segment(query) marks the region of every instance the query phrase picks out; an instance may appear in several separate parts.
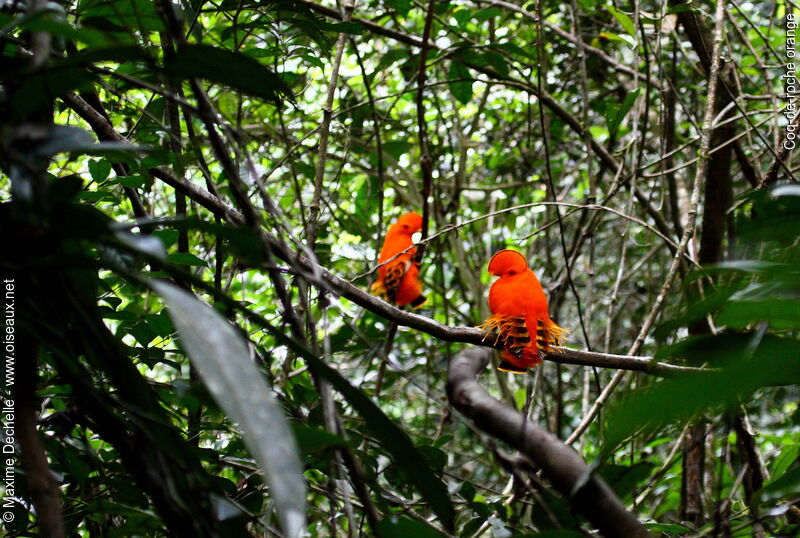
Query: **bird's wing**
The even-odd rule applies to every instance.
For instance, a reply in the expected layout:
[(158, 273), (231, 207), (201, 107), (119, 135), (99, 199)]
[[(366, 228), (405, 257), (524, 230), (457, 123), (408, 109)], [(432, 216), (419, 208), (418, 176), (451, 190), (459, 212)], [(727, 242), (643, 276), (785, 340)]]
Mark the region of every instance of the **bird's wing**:
[(388, 266), (387, 266), (383, 284), (387, 298), (391, 302), (395, 303), (397, 292), (403, 279), (413, 264), (411, 260), (398, 260), (398, 261)]

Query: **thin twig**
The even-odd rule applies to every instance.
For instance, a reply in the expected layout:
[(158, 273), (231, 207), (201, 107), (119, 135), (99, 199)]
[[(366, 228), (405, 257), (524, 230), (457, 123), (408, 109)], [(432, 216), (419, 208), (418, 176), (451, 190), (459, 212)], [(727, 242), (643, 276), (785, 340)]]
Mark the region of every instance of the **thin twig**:
[[(422, 188), (420, 193), (422, 200), (422, 214), (423, 218), (421, 236), (423, 240), (427, 239), (430, 218), (429, 201), (432, 185), (433, 161), (430, 153), (424, 104), (424, 91), (427, 74), (426, 66), (428, 53), (431, 46), (430, 37), (433, 21), (434, 9), (436, 5), (436, 0), (429, 0), (423, 32), (422, 42), (419, 55), (420, 59), (417, 80), (416, 106), (417, 112), (418, 135), (420, 147), (420, 164), (422, 179)], [(425, 245), (424, 243), (416, 250), (415, 260), (420, 261), (424, 255)]]
[[(341, 32), (337, 38), (336, 53), (332, 66), (331, 76), (328, 84), (326, 100), (323, 110), (323, 118), (319, 129), (320, 133), (318, 157), (316, 165), (313, 197), (309, 207), (308, 228), (306, 232), (308, 246), (312, 252), (315, 248), (322, 193), (323, 184), (329, 139), (330, 126), (332, 119), (332, 109), (337, 87), (340, 67), (347, 38), (347, 33)], [(345, 0), (342, 19), (345, 23), (350, 21), (355, 7), (354, 0)]]

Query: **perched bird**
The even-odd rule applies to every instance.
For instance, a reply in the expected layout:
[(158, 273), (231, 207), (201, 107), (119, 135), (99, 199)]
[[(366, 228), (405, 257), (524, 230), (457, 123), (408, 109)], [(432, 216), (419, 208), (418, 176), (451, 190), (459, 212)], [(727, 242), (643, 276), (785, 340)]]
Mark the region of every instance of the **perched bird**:
[(541, 363), (540, 350), (549, 352), (553, 345), (561, 345), (566, 332), (549, 318), (547, 300), (538, 279), (528, 267), (526, 259), (518, 252), (510, 250), (501, 250), (494, 255), (489, 263), (488, 269), (489, 273), (500, 278), (494, 282), (490, 289), (488, 301), (492, 315), (479, 327), (487, 332), (487, 337), (492, 333), (497, 332), (496, 340), (504, 343), (499, 370), (515, 373), (523, 373)]
[(416, 249), (410, 248), (413, 244), (412, 235), (422, 229), (422, 216), (414, 212), (409, 212), (399, 217), (398, 221), (390, 226), (385, 238), (378, 262), (380, 264), (394, 257), (399, 253), (404, 253), (378, 269), (378, 279), (370, 288), (372, 293), (400, 307), (409, 304), (414, 308), (419, 308), (426, 302), (426, 298), (422, 295), (422, 287), (419, 278), (419, 263), (413, 260)]

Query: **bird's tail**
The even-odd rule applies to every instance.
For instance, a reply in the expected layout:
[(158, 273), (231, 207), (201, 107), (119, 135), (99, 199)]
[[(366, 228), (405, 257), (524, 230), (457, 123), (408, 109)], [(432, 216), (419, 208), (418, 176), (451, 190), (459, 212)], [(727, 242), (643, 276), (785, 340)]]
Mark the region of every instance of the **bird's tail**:
[(501, 341), (505, 344), (498, 369), (512, 373), (521, 374), (541, 363), (542, 359), (540, 350), (546, 353), (554, 352), (554, 346), (560, 346), (569, 331), (560, 327), (548, 318), (538, 320), (536, 336), (537, 341), (533, 342), (524, 317), (493, 315), (488, 318), (485, 323), (478, 327), (487, 333), (484, 339), (491, 335), (495, 335), (495, 344)]
[(375, 296), (379, 297), (385, 301), (388, 301), (389, 297), (388, 291), (385, 284), (382, 279), (378, 279), (371, 285), (370, 289), (370, 293)]
[(538, 320), (537, 337), (537, 344), (540, 349), (548, 353), (553, 352), (553, 346), (559, 346), (563, 345), (567, 335), (570, 331), (560, 327), (548, 317), (548, 318)]
[(420, 295), (409, 303), (414, 310), (418, 309), (425, 305), (426, 301), (427, 303), (427, 299), (424, 295)]
[(525, 321), (524, 317), (493, 315), (488, 318), (485, 323), (478, 327), (487, 333), (485, 338), (496, 333), (495, 342), (503, 341), (504, 349), (501, 353), (501, 361), (497, 369), (517, 374), (523, 373), (541, 362), (537, 346), (533, 343)]
[[(370, 293), (378, 297), (387, 302), (394, 304), (397, 297), (391, 293), (386, 284), (382, 279), (378, 279), (370, 286)], [(427, 298), (421, 294), (408, 303), (414, 310), (421, 308), (427, 303)]]
[(543, 361), (534, 345), (524, 349), (519, 356), (515, 355), (510, 352), (505, 350), (501, 352), (501, 361), (498, 366), (498, 370), (504, 371), (516, 374), (523, 374), (529, 369), (534, 368)]

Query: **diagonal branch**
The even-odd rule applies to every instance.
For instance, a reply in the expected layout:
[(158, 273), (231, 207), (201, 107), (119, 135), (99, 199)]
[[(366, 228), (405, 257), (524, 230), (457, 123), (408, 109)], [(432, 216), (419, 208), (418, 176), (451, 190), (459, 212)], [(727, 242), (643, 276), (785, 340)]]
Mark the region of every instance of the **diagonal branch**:
[(469, 348), (452, 358), (448, 368), (447, 392), (450, 403), (462, 413), (473, 420), (476, 426), (490, 435), (507, 443), (525, 455), (542, 473), (571, 503), (574, 510), (584, 516), (605, 536), (616, 536), (632, 538), (650, 536), (644, 526), (627, 510), (607, 484), (594, 474), (578, 454), (552, 434), (537, 427), (526, 419), (520, 412), (491, 397), (475, 379), (477, 375), (488, 363), (489, 354), (485, 349)]

